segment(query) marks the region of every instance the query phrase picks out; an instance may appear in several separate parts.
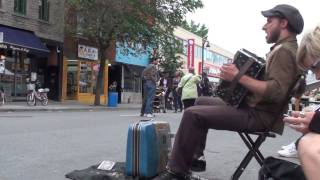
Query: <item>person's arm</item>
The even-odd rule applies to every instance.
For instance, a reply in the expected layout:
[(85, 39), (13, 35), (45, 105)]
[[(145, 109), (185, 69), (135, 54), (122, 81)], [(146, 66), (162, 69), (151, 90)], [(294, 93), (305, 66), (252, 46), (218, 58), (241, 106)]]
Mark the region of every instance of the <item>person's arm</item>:
[(186, 77), (185, 79), (186, 76), (183, 76), (180, 80), (179, 85), (178, 83), (178, 87), (182, 87), (184, 84), (186, 80)]
[[(243, 85), (245, 87), (250, 91), (257, 94), (263, 95), (265, 92), (267, 88), (267, 84), (266, 81), (263, 81), (257, 80), (246, 75), (244, 75), (239, 79), (239, 83)], [(227, 81), (231, 82), (237, 75), (240, 72), (234, 64), (224, 64), (220, 69), (221, 73), (220, 74), (220, 78)]]
[(290, 114), (292, 115), (288, 117), (286, 117), (282, 120), (290, 125), (289, 126), (297, 131), (302, 133), (305, 134), (309, 132), (310, 132), (310, 123), (315, 120), (315, 121), (319, 121), (320, 119), (319, 113), (318, 111), (314, 112), (306, 112), (294, 111)]
[(240, 78), (239, 83), (245, 87), (250, 91), (260, 95), (264, 95), (266, 91), (267, 87), (267, 82), (265, 81), (257, 80), (250, 77), (246, 75), (244, 75)]

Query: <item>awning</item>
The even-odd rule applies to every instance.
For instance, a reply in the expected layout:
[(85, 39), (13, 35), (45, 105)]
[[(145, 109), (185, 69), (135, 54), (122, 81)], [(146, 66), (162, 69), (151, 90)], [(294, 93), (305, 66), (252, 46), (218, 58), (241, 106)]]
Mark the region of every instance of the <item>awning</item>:
[(35, 55), (40, 56), (46, 56), (50, 52), (48, 49), (34, 33), (35, 32), (15, 28), (2, 25), (0, 25), (0, 32), (1, 36), (0, 43), (0, 48), (21, 51)]

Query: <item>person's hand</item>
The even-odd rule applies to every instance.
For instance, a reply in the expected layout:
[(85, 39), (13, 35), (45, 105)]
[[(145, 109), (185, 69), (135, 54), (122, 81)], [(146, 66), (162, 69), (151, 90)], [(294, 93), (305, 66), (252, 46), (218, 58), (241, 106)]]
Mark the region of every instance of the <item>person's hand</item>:
[(309, 132), (309, 125), (311, 120), (315, 113), (313, 112), (306, 112), (298, 111), (294, 111), (290, 114), (292, 115), (288, 117), (286, 117), (282, 120), (290, 125), (288, 126), (290, 127), (301, 133), (305, 134)]
[(220, 73), (219, 77), (224, 80), (228, 81), (232, 81), (236, 76), (239, 72), (238, 68), (233, 64), (229, 63), (230, 64), (224, 64), (224, 65), (220, 67)]

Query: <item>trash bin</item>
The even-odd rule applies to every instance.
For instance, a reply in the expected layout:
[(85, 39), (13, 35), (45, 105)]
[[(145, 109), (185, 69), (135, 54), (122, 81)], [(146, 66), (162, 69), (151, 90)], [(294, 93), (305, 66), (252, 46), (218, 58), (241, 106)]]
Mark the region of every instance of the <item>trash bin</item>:
[(109, 92), (108, 95), (108, 106), (111, 107), (117, 107), (118, 101), (118, 93), (116, 92)]

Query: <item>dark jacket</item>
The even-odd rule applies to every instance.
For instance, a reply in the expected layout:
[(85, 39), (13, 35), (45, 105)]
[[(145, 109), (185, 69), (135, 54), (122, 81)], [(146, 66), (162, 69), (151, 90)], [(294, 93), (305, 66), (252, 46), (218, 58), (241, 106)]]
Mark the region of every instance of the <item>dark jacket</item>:
[(316, 112), (315, 110), (315, 113), (309, 125), (309, 130), (312, 132), (320, 134), (320, 113), (319, 108)]

